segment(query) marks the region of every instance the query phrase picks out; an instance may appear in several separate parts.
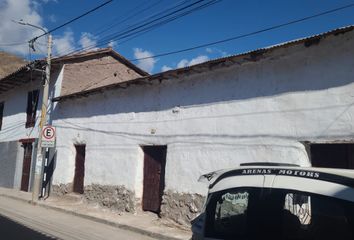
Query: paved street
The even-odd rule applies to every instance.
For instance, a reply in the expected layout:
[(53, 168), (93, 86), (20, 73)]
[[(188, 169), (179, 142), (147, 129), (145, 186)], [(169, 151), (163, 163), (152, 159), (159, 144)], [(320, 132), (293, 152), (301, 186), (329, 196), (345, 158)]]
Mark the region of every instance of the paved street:
[[(69, 239), (76, 240), (103, 240), (107, 239), (142, 240), (152, 240), (152, 238), (138, 234), (137, 233), (117, 228), (85, 219), (68, 214), (37, 206), (33, 206), (27, 203), (3, 197), (0, 197), (0, 215), (4, 216), (0, 218), (0, 232), (1, 236), (10, 236), (5, 239), (34, 239), (38, 240), (51, 239), (39, 233), (44, 233), (57, 238), (65, 240)], [(7, 220), (6, 218), (12, 219), (13, 222)], [(15, 223), (21, 223), (23, 226)], [(36, 231), (32, 231), (27, 228), (35, 230)]]
[(36, 231), (30, 229), (22, 225), (12, 221), (7, 218), (0, 216), (0, 231), (1, 239), (16, 239), (37, 240), (52, 240), (53, 238), (49, 236), (44, 235)]

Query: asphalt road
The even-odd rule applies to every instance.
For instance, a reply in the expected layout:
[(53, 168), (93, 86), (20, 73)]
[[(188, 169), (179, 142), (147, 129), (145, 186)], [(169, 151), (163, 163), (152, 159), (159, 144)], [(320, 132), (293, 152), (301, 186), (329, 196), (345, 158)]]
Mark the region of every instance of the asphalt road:
[[(153, 238), (129, 231), (75, 216), (68, 214), (37, 206), (34, 206), (27, 203), (6, 198), (0, 196), (0, 217), (0, 231), (0, 240), (4, 239), (7, 240), (15, 240), (19, 239), (27, 240), (36, 239), (34, 240), (54, 239), (47, 236), (52, 236), (58, 239), (65, 240), (154, 240)], [(43, 234), (49, 234), (46, 236)]]
[(10, 220), (6, 217), (0, 216), (0, 233), (1, 239), (8, 240), (26, 239), (27, 240), (52, 240), (56, 238), (49, 237), (40, 233), (30, 229), (22, 225)]

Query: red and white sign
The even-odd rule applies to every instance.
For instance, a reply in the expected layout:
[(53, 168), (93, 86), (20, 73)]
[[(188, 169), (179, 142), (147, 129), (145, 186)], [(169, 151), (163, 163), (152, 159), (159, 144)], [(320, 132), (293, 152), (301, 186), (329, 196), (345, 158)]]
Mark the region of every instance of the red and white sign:
[(56, 134), (56, 130), (55, 127), (51, 126), (44, 126), (43, 130), (42, 131), (42, 142), (41, 146), (44, 147), (54, 147), (55, 145)]

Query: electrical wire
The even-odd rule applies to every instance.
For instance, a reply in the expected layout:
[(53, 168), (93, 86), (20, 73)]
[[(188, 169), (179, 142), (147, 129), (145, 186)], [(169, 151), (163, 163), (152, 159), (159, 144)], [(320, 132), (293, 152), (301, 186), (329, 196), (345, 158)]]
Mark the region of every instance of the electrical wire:
[[(152, 15), (145, 19), (127, 27), (115, 33), (111, 33), (111, 34), (105, 37), (97, 43), (95, 44), (92, 44), (83, 48), (77, 48), (73, 50), (69, 50), (69, 52), (64, 51), (64, 55), (71, 55), (77, 52), (84, 51), (85, 51), (96, 48), (96, 44), (99, 44), (101, 46), (106, 44), (110, 42), (115, 35), (125, 33), (132, 30), (132, 28), (136, 28), (145, 26), (147, 21), (151, 21), (150, 22), (155, 20), (163, 15), (165, 16), (169, 14), (172, 15), (171, 11), (173, 11), (177, 8), (180, 7), (180, 8), (175, 11), (181, 11), (181, 7), (190, 1), (192, 0), (183, 0), (176, 5), (172, 7), (159, 12)], [(207, 1), (205, 0), (200, 0), (197, 2), (202, 1)], [(104, 43), (101, 42), (105, 41), (104, 42)]]
[[(135, 8), (128, 11), (128, 12), (132, 13), (131, 14), (121, 20), (117, 23), (115, 23), (118, 19), (119, 21), (119, 17), (115, 18), (111, 24), (107, 26), (106, 26), (99, 31), (95, 31), (91, 34), (95, 35), (99, 35), (108, 31), (126, 22), (140, 14), (141, 14), (163, 2), (163, 0), (159, 0), (155, 2), (140, 10), (138, 9), (140, 8), (136, 7)], [(140, 7), (145, 5), (147, 3), (151, 1), (149, 0), (148, 0), (140, 4), (139, 3)]]
[(243, 38), (247, 37), (261, 33), (273, 30), (294, 24), (309, 20), (318, 17), (332, 13), (349, 8), (354, 7), (354, 3), (347, 5), (326, 11), (313, 15), (298, 19), (266, 28), (252, 32), (232, 37), (221, 40), (216, 41), (203, 44), (187, 48), (158, 54), (152, 56), (140, 58), (131, 59), (128, 61), (135, 61), (149, 59), (158, 57), (162, 57), (166, 56), (194, 50), (223, 43)]
[(15, 46), (21, 45), (28, 44), (28, 42), (24, 42), (20, 43), (2, 43), (1, 42), (0, 47)]
[[(129, 38), (123, 41), (120, 41), (120, 45), (121, 45), (144, 34), (154, 29), (167, 23), (175, 20), (181, 17), (189, 14), (193, 12), (192, 10), (187, 12), (186, 12), (179, 15), (170, 19), (168, 19), (162, 22), (150, 27), (149, 28), (140, 30), (140, 31), (133, 34), (128, 35), (121, 38), (119, 39), (122, 39)], [(216, 3), (223, 0), (216, 0), (216, 1), (205, 4), (195, 9), (196, 10), (200, 10)]]
[(51, 33), (79, 19), (93, 12), (112, 2), (114, 0), (109, 0), (105, 2), (90, 10), (68, 21), (52, 29), (47, 31), (47, 32), (40, 35), (34, 38), (35, 39), (37, 39), (41, 37)]
[(126, 33), (121, 34), (116, 37), (113, 38), (113, 40), (120, 39), (124, 39), (133, 35), (138, 34), (141, 32), (146, 32), (146, 30), (150, 30), (154, 29), (159, 26), (161, 26), (172, 21), (189, 14), (196, 11), (214, 4), (222, 0), (212, 0), (212, 1), (197, 7), (190, 10), (186, 12), (183, 12), (177, 15), (167, 19), (161, 22), (158, 22), (152, 25), (142, 28), (137, 31), (132, 31), (134, 32), (129, 31)]
[[(306, 21), (315, 18), (325, 15), (326, 15), (346, 9), (353, 7), (354, 7), (354, 3), (343, 6), (316, 14), (302, 18), (294, 20), (284, 23), (276, 25), (266, 28), (251, 32), (245, 34), (239, 35), (224, 39), (199, 45), (194, 46), (187, 48), (176, 50), (158, 54), (152, 56), (139, 58), (129, 59), (129, 61), (133, 61), (131, 62), (142, 60), (154, 58), (167, 56), (190, 51), (202, 48), (219, 44), (232, 41), (251, 36), (255, 35), (280, 28), (294, 24)], [(105, 63), (103, 64), (99, 64), (102, 65), (107, 65), (112, 63)]]
[[(68, 53), (64, 54), (64, 56), (71, 55), (81, 51), (85, 51), (105, 45), (113, 40), (117, 40), (126, 38), (138, 33), (150, 31), (155, 28), (177, 19), (181, 17), (194, 12), (203, 8), (211, 5), (223, 0), (212, 0), (199, 6), (198, 4), (205, 2), (207, 0), (199, 0), (192, 3), (174, 10), (173, 11), (163, 15), (156, 14), (152, 17), (148, 18), (152, 20), (145, 22), (140, 22), (140, 25), (136, 24), (132, 26), (136, 27), (126, 29), (121, 31), (117, 33), (111, 34), (110, 36), (106, 37), (95, 44), (93, 44), (84, 48), (78, 48)], [(184, 3), (188, 1), (184, 1)]]

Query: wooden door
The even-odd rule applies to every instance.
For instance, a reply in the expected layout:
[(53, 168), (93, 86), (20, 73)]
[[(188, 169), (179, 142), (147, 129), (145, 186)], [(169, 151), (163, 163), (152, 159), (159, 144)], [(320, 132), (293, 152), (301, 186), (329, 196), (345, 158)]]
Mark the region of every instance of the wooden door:
[(23, 143), (24, 152), (23, 163), (22, 173), (21, 186), (21, 191), (25, 191), (27, 192), (29, 188), (29, 183), (31, 166), (32, 152), (32, 143)]
[(311, 144), (311, 158), (312, 166), (317, 167), (342, 168), (345, 169), (354, 169), (354, 144), (350, 144), (344, 143), (345, 144), (336, 143), (334, 144)]
[(143, 202), (142, 207), (144, 211), (151, 211), (157, 213), (159, 213), (165, 182), (164, 183), (165, 174), (165, 170), (166, 156), (167, 146), (147, 146), (143, 148), (144, 154), (144, 172), (143, 195)]
[(75, 171), (73, 187), (73, 191), (80, 194), (84, 193), (84, 185), (85, 161), (85, 145), (75, 145), (76, 150), (75, 167)]

